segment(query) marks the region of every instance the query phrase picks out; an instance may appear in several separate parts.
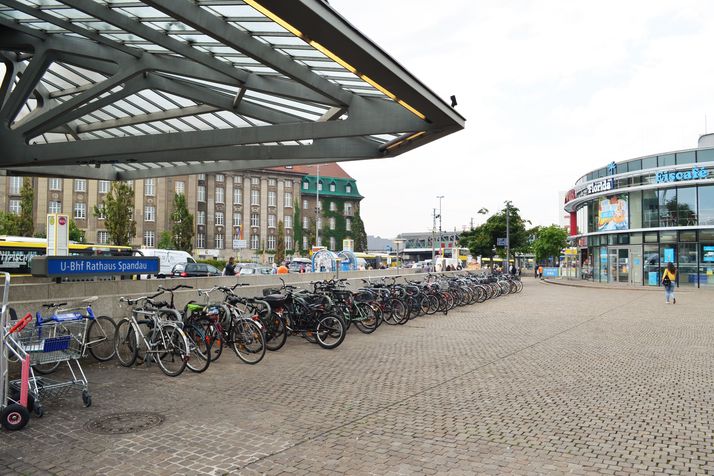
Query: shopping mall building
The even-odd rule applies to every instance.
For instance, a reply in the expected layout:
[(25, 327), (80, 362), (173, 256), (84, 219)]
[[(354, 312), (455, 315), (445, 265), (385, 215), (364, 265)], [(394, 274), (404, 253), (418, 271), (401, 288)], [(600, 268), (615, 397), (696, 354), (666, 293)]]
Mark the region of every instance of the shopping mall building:
[(573, 245), (578, 248), (577, 262), (581, 269), (581, 276), (599, 282), (622, 283), (655, 286), (659, 284), (662, 270), (672, 261), (679, 270), (678, 286), (714, 286), (714, 134), (708, 134), (700, 137), (697, 148), (643, 157), (617, 163), (613, 162), (600, 169), (594, 170), (581, 177), (566, 195), (564, 208), (570, 215), (570, 232)]

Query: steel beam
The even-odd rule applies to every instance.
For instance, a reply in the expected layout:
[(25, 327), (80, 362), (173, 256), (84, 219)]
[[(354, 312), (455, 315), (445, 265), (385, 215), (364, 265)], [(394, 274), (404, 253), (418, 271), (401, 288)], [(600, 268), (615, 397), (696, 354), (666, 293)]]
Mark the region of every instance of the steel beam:
[(76, 133), (82, 133), (133, 125), (182, 117), (208, 113), (221, 110), (213, 106), (200, 105), (195, 106), (180, 108), (159, 112), (144, 114), (112, 120), (94, 122), (86, 125), (82, 124), (76, 127)]
[(52, 62), (52, 57), (44, 50), (37, 50), (35, 54), (23, 72), (17, 84), (10, 94), (5, 103), (0, 111), (0, 123), (9, 125), (15, 118), (34, 90), (37, 84), (46, 70)]

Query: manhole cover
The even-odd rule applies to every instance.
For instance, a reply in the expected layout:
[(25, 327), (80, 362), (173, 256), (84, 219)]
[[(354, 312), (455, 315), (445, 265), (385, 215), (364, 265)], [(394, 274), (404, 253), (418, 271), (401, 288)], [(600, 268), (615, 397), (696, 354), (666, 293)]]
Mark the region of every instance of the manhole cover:
[(137, 433), (160, 425), (164, 422), (164, 416), (158, 413), (150, 412), (127, 412), (123, 413), (116, 413), (103, 416), (91, 420), (85, 424), (85, 429), (91, 433), (112, 435)]

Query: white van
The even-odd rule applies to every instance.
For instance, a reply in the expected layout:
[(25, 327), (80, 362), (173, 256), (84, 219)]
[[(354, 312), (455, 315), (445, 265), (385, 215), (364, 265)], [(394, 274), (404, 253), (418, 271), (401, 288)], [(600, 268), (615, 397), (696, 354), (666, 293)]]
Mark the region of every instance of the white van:
[(160, 261), (160, 269), (157, 277), (161, 278), (171, 276), (171, 271), (176, 264), (183, 263), (195, 263), (194, 258), (188, 253), (184, 251), (178, 250), (152, 249), (142, 249), (138, 250), (145, 256), (154, 257), (159, 257)]

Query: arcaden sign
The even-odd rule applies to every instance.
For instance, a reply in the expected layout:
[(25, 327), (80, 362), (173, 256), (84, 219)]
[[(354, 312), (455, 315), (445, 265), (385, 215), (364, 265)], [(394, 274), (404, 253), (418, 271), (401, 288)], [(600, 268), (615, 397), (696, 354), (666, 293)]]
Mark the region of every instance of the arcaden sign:
[(676, 172), (666, 171), (656, 173), (656, 183), (678, 182), (680, 181), (704, 179), (708, 177), (709, 173), (708, 169), (694, 167), (690, 170)]

